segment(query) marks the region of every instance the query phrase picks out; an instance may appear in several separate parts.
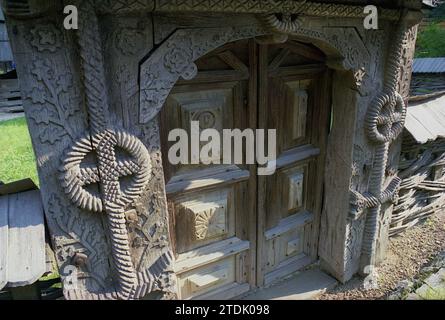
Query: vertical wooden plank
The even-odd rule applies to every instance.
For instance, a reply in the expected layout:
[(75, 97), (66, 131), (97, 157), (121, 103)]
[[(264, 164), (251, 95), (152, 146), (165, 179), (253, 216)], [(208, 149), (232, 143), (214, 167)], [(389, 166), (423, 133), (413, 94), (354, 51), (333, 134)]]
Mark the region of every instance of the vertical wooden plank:
[(9, 195), (4, 196), (0, 197), (0, 290), (6, 285), (8, 281), (7, 276), (7, 265), (8, 243), (8, 201)]
[(10, 195), (9, 212), (9, 233), (8, 237), (9, 241), (8, 258), (8, 277), (9, 285), (13, 287), (29, 285), (35, 282), (42, 276), (46, 269), (45, 240), (43, 211), (39, 190), (33, 190), (31, 191)]
[[(256, 165), (251, 165), (249, 169), (250, 171), (250, 178), (248, 182), (248, 238), (250, 242), (249, 270), (248, 281), (252, 287), (256, 286), (256, 278), (257, 268), (256, 264), (257, 250), (257, 178)], [(257, 93), (258, 77), (258, 47), (254, 40), (250, 38), (249, 43), (249, 64), (250, 74), (248, 88), (248, 122), (247, 127), (254, 129), (256, 129), (258, 125), (257, 119), (258, 113), (257, 99), (258, 91)]]
[(312, 130), (312, 133), (315, 145), (320, 149), (320, 153), (316, 161), (316, 176), (314, 180), (316, 190), (315, 191), (314, 208), (313, 206), (314, 218), (312, 225), (310, 255), (313, 260), (318, 259), (318, 246), (322, 206), (324, 179), (326, 159), (326, 152), (331, 108), (331, 80), (332, 76), (330, 71), (328, 70), (321, 76), (320, 87), (317, 94), (318, 98), (316, 110), (318, 111), (313, 121), (319, 124), (317, 130)]
[[(266, 214), (265, 208), (266, 190), (266, 176), (258, 176), (257, 183), (257, 220), (258, 218), (257, 227), (257, 286), (262, 286), (264, 282), (264, 275), (265, 269), (263, 269), (263, 260), (266, 254), (265, 249), (264, 237)], [(258, 129), (267, 129), (267, 112), (268, 90), (267, 92), (268, 84), (268, 50), (267, 45), (259, 45), (258, 58), (258, 105)]]

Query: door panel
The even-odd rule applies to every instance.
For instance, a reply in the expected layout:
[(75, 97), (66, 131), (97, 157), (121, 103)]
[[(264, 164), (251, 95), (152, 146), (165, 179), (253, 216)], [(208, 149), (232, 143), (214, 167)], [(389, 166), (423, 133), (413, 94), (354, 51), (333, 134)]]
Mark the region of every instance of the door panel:
[[(327, 107), (326, 92), (328, 82), (321, 55), (313, 48), (294, 42), (277, 45), (257, 45), (253, 39), (231, 43), (197, 60), (198, 74), (193, 80), (179, 81), (169, 96), (160, 116), (163, 157), (172, 242), (176, 258), (174, 269), (178, 278), (178, 297), (184, 299), (224, 299), (238, 296), (255, 287), (267, 285), (284, 277), (315, 261), (322, 185), (322, 169), (325, 131), (318, 126), (326, 123), (327, 113), (319, 110)], [(166, 156), (172, 143), (166, 140), (171, 129), (182, 128), (189, 132), (191, 120), (198, 121), (200, 129), (215, 128), (222, 134), (222, 129), (244, 128), (277, 129), (277, 172), (270, 176), (256, 176), (257, 165), (191, 164), (171, 166)], [(222, 159), (222, 153), (216, 153), (203, 160)]]
[[(247, 166), (217, 164), (205, 165), (205, 161), (216, 160), (222, 161), (222, 152), (208, 155), (200, 164), (172, 165), (164, 158), (166, 184), (172, 239), (176, 256), (175, 270), (178, 278), (179, 297), (185, 299), (226, 298), (231, 295), (239, 295), (250, 289), (249, 276), (255, 273), (255, 261), (254, 248), (256, 239), (250, 235), (255, 233), (255, 224), (249, 224), (250, 212), (254, 213), (249, 200), (249, 189), (254, 181)], [(177, 84), (169, 96), (160, 116), (161, 120), (163, 153), (168, 155), (168, 149), (174, 142), (167, 142), (168, 131), (175, 128), (183, 128), (190, 134), (190, 121), (198, 121), (200, 130), (211, 128), (216, 129), (222, 137), (223, 129), (239, 128), (243, 129), (247, 127), (248, 101), (248, 90), (250, 78), (249, 41), (241, 41), (235, 47), (231, 44), (197, 60), (198, 76), (191, 81), (182, 81)], [(200, 147), (207, 143), (203, 142)]]
[(318, 140), (313, 138), (314, 132), (324, 130), (319, 118), (319, 109), (325, 107), (317, 97), (325, 94), (322, 84), (325, 71), (324, 66), (319, 64), (301, 65), (301, 60), (287, 45), (261, 45), (260, 50), (260, 80), (259, 128), (277, 129), (277, 169), (275, 175), (258, 177), (258, 215), (259, 219), (258, 238), (258, 286), (267, 285), (298, 270), (314, 261), (317, 253), (312, 252), (318, 229), (318, 202), (321, 197), (321, 189), (316, 187), (323, 169), (318, 164), (318, 158), (322, 156)]

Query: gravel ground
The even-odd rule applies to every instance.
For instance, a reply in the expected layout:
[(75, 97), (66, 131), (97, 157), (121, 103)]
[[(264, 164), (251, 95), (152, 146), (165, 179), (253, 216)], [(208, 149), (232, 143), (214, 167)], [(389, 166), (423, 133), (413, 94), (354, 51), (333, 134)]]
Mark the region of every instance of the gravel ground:
[(377, 271), (379, 276), (378, 281), (379, 285), (378, 289), (364, 290), (361, 287), (363, 282), (357, 277), (352, 279), (344, 285), (340, 285), (333, 289), (318, 297), (318, 299), (325, 300), (355, 300), (387, 299), (391, 292), (397, 289), (399, 282), (403, 280), (411, 280), (415, 278), (423, 267), (428, 266), (439, 253), (445, 249), (445, 212), (441, 212), (423, 223), (418, 225), (391, 239), (389, 246), (387, 258), (379, 267)]

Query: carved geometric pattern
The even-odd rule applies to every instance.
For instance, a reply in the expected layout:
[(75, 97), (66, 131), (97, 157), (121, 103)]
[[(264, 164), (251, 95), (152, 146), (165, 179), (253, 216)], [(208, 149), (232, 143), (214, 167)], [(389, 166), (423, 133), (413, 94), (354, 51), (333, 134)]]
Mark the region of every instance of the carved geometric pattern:
[(209, 207), (195, 214), (195, 235), (196, 239), (201, 240), (218, 236), (222, 235), (226, 233), (226, 208), (224, 207), (225, 203), (222, 202), (221, 204)]
[[(293, 0), (284, 0), (280, 1), (272, 0), (265, 0), (219, 1), (197, 0), (156, 0), (156, 11), (178, 11), (182, 12), (189, 11), (229, 12), (236, 13), (290, 13), (314, 16), (335, 17), (347, 17), (364, 18), (363, 6), (353, 5), (332, 4), (308, 2), (304, 0), (297, 1)], [(399, 16), (397, 10), (393, 10), (380, 8), (379, 13), (379, 17), (386, 19), (391, 19), (396, 20)]]
[(303, 204), (304, 198), (303, 200), (304, 176), (304, 170), (300, 170), (291, 174), (288, 178), (289, 195), (288, 206), (288, 210), (294, 210), (300, 208)]
[(196, 240), (203, 240), (221, 236), (227, 233), (227, 198), (225, 194), (221, 198), (207, 201), (209, 202), (198, 201), (194, 201), (187, 203), (182, 203), (181, 206), (188, 210), (190, 210), (193, 215), (194, 227), (193, 233)]
[(184, 128), (190, 126), (190, 121), (199, 121), (199, 126), (201, 130), (212, 128), (222, 132), (223, 127), (222, 120), (222, 111), (224, 100), (220, 99), (214, 99), (210, 100), (204, 100), (188, 102), (182, 104), (182, 107), (186, 114), (184, 118), (186, 122), (182, 124)]
[[(91, 138), (89, 137), (77, 141), (73, 147), (69, 149), (63, 163), (61, 180), (67, 194), (74, 203), (81, 208), (95, 212), (102, 212), (104, 208), (101, 197), (87, 190), (86, 187), (92, 184), (101, 182), (105, 177), (100, 177), (98, 168), (95, 164), (89, 165), (83, 163), (88, 154), (94, 153), (91, 144)], [(113, 141), (111, 147), (119, 147), (127, 152), (133, 158), (129, 159), (117, 159), (115, 153), (110, 154), (109, 163), (109, 173), (115, 172), (118, 178), (125, 176), (132, 176), (131, 183), (124, 188), (119, 187), (119, 180), (117, 180), (118, 188), (115, 192), (118, 197), (116, 200), (120, 202), (125, 206), (135, 201), (141, 193), (151, 174), (151, 164), (150, 157), (146, 148), (136, 137), (122, 131), (112, 132)]]
[(200, 57), (214, 49), (219, 47), (228, 42), (249, 38), (266, 33), (265, 29), (252, 26), (246, 27), (234, 27), (203, 29), (196, 29), (178, 30), (172, 35), (142, 64), (140, 78), (141, 78), (140, 103), (140, 123), (147, 123), (157, 115), (174, 85), (180, 77), (186, 80), (192, 79), (197, 73), (197, 68), (194, 62)]
[(182, 203), (180, 206), (185, 209), (193, 215), (193, 223), (194, 227), (193, 234), (194, 239), (199, 240), (204, 240), (221, 236), (227, 233), (227, 194), (225, 191), (224, 193), (218, 194), (216, 198), (210, 198), (199, 200), (194, 200)]
[[(229, 42), (263, 35), (268, 33), (267, 26), (261, 27), (251, 26), (249, 27), (238, 27), (203, 29), (179, 29), (174, 33), (141, 65), (140, 74), (140, 123), (147, 123), (158, 114), (173, 87), (180, 77), (187, 80), (191, 79), (197, 74), (197, 68), (194, 61), (205, 54)], [(323, 41), (341, 54), (343, 67), (349, 70), (353, 70), (359, 87), (369, 67), (369, 53), (355, 28), (337, 28), (312, 29), (300, 28), (293, 34)]]

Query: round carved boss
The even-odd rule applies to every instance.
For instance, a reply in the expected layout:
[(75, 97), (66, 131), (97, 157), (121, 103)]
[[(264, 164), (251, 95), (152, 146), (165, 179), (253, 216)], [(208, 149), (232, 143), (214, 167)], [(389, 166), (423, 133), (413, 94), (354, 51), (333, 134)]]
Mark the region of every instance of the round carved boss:
[(402, 96), (396, 92), (391, 94), (383, 94), (376, 98), (368, 112), (366, 124), (368, 136), (372, 141), (379, 143), (386, 143), (397, 137), (403, 129), (406, 115), (406, 108)]
[[(95, 154), (97, 151), (93, 149), (91, 141), (99, 141), (98, 145), (104, 137), (111, 140), (109, 143), (110, 148), (107, 152), (106, 157), (106, 165), (110, 170), (105, 175), (114, 175), (112, 178), (120, 183), (120, 187), (117, 191), (117, 197), (116, 201), (123, 206), (134, 203), (144, 190), (144, 187), (149, 180), (151, 175), (151, 161), (148, 151), (141, 141), (136, 137), (123, 131), (117, 130), (116, 131), (108, 130), (104, 135), (98, 134), (91, 139), (90, 136), (79, 139), (72, 147), (67, 150), (65, 158), (63, 162), (61, 178), (63, 188), (73, 203), (83, 209), (95, 212), (102, 212), (104, 207), (100, 196), (97, 191), (92, 185), (103, 183), (95, 160)], [(125, 185), (120, 181), (126, 177)]]

